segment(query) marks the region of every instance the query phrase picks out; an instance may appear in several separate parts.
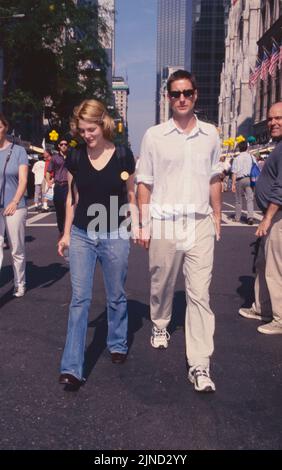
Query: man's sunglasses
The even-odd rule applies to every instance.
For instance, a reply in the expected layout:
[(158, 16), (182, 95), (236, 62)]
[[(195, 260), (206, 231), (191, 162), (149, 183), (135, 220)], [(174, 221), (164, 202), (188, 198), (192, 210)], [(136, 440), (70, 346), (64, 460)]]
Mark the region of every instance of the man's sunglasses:
[(68, 146), (68, 144), (66, 143), (60, 143), (59, 146)]
[(178, 91), (171, 91), (169, 92), (169, 96), (174, 99), (179, 99), (182, 94), (185, 98), (189, 98), (193, 96), (195, 92), (195, 90), (193, 89), (184, 89), (186, 90)]

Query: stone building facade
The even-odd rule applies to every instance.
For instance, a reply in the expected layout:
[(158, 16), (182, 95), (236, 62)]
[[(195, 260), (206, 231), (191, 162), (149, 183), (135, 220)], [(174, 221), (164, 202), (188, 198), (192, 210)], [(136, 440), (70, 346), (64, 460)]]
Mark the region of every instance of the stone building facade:
[[(276, 72), (274, 76), (268, 75), (266, 81), (258, 80), (256, 88), (256, 98), (254, 110), (254, 124), (253, 133), (259, 143), (264, 143), (268, 141), (269, 137), (266, 121), (268, 108), (276, 101), (282, 101), (282, 62), (280, 68), (276, 67)], [(260, 20), (260, 37), (258, 41), (258, 53), (261, 58), (264, 50), (271, 51), (274, 40), (278, 46), (282, 44), (282, 0), (271, 0), (266, 1), (262, 1)]]
[(229, 15), (228, 30), (225, 45), (225, 61), (222, 68), (221, 79), (221, 86), (219, 100), (219, 126), (223, 139), (237, 136), (241, 134), (245, 136), (254, 135), (259, 143), (267, 140), (266, 118), (267, 110), (272, 103), (282, 98), (282, 70), (277, 68), (275, 77), (268, 76), (264, 82), (259, 75), (255, 86), (250, 87), (249, 81), (251, 72), (255, 69), (256, 58), (262, 59), (265, 48), (271, 54), (273, 40), (280, 44), (282, 37), (282, 0), (233, 0)]
[(225, 42), (225, 61), (222, 68), (220, 93), (219, 100), (219, 126), (223, 139), (240, 135), (248, 135), (252, 132), (253, 116), (253, 112), (256, 95), (256, 89), (251, 90), (249, 86), (249, 78), (250, 72), (255, 66), (257, 51), (257, 42), (259, 38), (261, 0), (238, 0), (232, 4), (229, 15), (227, 36)]

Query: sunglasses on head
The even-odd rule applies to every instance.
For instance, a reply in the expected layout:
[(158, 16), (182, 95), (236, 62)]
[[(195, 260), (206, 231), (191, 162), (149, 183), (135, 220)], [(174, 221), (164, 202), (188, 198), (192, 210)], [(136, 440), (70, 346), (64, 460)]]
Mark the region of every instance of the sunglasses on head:
[(186, 98), (192, 97), (194, 95), (195, 91), (194, 89), (184, 89), (186, 90), (178, 91), (171, 91), (169, 92), (169, 96), (174, 99), (179, 99), (182, 94)]

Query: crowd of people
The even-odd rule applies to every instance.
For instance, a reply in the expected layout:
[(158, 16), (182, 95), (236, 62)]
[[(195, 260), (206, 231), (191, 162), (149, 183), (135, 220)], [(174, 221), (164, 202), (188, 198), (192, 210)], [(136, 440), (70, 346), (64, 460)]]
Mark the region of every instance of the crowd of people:
[[(221, 234), (221, 203), (222, 183), (230, 168), (222, 165), (220, 140), (216, 127), (198, 119), (194, 111), (198, 95), (196, 79), (189, 71), (179, 70), (169, 76), (167, 88), (172, 117), (165, 123), (149, 128), (143, 137), (137, 171), (132, 151), (114, 144), (114, 121), (103, 104), (95, 99), (85, 100), (74, 109), (72, 135), (75, 128), (81, 139), (79, 146), (68, 151), (68, 139), (63, 137), (58, 140), (58, 151), (52, 156), (46, 154), (33, 167), (35, 178), (35, 204), (47, 207), (44, 198), (48, 188), (54, 185), (54, 200), (58, 229), (58, 252), (62, 257), (68, 249), (72, 291), (66, 341), (61, 363), (59, 382), (64, 385), (79, 388), (84, 382), (85, 347), (89, 310), (92, 297), (94, 272), (98, 261), (102, 265), (107, 301), (107, 317), (108, 325), (107, 346), (113, 364), (124, 364), (128, 353), (127, 334), (128, 314), (125, 287), (130, 247), (129, 237), (148, 251), (150, 279), (150, 313), (152, 324), (150, 343), (154, 349), (167, 349), (170, 341), (169, 326), (171, 319), (175, 282), (181, 265), (183, 270), (186, 296), (185, 331), (185, 345), (189, 380), (197, 392), (213, 392), (217, 389), (209, 371), (214, 347), (215, 316), (210, 306), (209, 289), (212, 276), (215, 240), (219, 241)], [(240, 221), (243, 194), (247, 202), (248, 224), (253, 225), (254, 197), (263, 215), (255, 234), (261, 241), (256, 265), (255, 302), (251, 307), (238, 310), (241, 316), (266, 322), (258, 327), (258, 332), (266, 334), (282, 334), (282, 242), (282, 101), (271, 106), (268, 115), (268, 126), (271, 138), (278, 143), (261, 169), (254, 192), (250, 179), (254, 162), (246, 142), (239, 143), (239, 154), (232, 163), (232, 190), (235, 194), (235, 221)], [(0, 114), (0, 268), (3, 260), (3, 246), (5, 228), (10, 242), (14, 274), (15, 296), (19, 297), (25, 294), (25, 252), (24, 239), (27, 210), (24, 196), (27, 183), (28, 160), (24, 149), (7, 141), (8, 121)]]
[(233, 155), (227, 158), (226, 155), (222, 155), (220, 159), (223, 171), (222, 178), (222, 192), (232, 191), (235, 195), (235, 215), (230, 217), (233, 222), (242, 222), (242, 213), (244, 198), (246, 202), (247, 216), (247, 225), (253, 225), (254, 221), (253, 217), (254, 213), (254, 202), (255, 198), (254, 194), (256, 181), (266, 161), (266, 157), (263, 157), (258, 150), (250, 152), (247, 141), (245, 140), (238, 143)]

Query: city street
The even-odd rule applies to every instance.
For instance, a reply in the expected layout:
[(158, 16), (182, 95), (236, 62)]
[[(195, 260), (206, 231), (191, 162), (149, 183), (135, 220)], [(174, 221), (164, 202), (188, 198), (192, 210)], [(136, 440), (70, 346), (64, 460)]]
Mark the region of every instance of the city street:
[[(265, 335), (258, 333), (256, 329), (260, 322), (244, 319), (237, 314), (241, 306), (250, 306), (253, 299), (254, 276), (252, 269), (255, 226), (232, 222), (229, 218), (234, 212), (234, 194), (225, 193), (223, 207), (222, 240), (217, 243), (213, 279), (211, 287), (211, 304), (216, 316), (215, 351), (211, 365), (211, 373), (217, 387), (216, 394), (197, 394), (187, 379), (183, 332), (185, 305), (184, 285), (181, 271), (177, 282), (172, 323), (170, 327), (171, 339), (167, 350), (154, 350), (150, 344), (148, 255), (141, 247), (132, 246), (127, 283), (129, 306), (129, 354), (125, 365), (113, 365), (105, 346), (106, 329), (105, 296), (100, 266), (96, 272), (87, 339), (86, 370), (87, 382), (76, 392), (67, 392), (58, 382), (60, 361), (65, 339), (69, 304), (71, 292), (68, 267), (56, 253), (57, 231), (54, 213), (37, 213), (30, 208), (26, 233), (27, 263), (27, 292), (24, 298), (12, 298), (12, 272), (9, 250), (5, 250), (0, 287), (1, 376), (0, 449), (12, 449), (165, 450), (282, 449), (281, 409), (282, 347), (281, 335)], [(262, 218), (257, 211), (255, 216), (256, 224)]]

